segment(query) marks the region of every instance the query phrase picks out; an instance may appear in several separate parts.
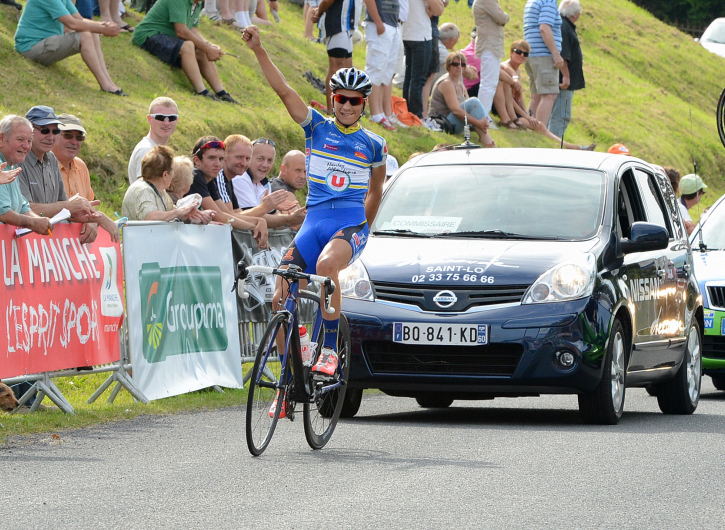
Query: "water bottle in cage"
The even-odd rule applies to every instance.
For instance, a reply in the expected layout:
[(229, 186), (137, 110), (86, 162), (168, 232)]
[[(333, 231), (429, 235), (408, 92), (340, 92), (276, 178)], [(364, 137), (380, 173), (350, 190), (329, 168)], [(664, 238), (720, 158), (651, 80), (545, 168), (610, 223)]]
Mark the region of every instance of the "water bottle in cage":
[(312, 364), (313, 356), (314, 351), (311, 345), (310, 337), (305, 326), (300, 325), (299, 328), (300, 338), (301, 352), (302, 360), (304, 365), (309, 366)]

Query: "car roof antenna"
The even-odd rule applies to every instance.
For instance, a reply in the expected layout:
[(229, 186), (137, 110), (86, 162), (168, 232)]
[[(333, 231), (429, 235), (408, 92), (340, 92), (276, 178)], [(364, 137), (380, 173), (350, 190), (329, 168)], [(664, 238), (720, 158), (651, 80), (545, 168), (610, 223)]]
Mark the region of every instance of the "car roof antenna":
[(464, 116), (464, 128), (463, 132), (464, 140), (464, 145), (469, 145), (471, 144), (470, 139), (470, 125), (468, 124), (467, 117), (467, 113), (465, 113)]
[[(700, 217), (700, 205), (698, 200), (698, 218), (699, 230), (698, 228), (699, 245), (700, 251), (703, 252), (707, 251), (707, 247), (703, 240), (702, 227), (703, 229), (702, 220)], [(694, 174), (697, 175), (697, 165), (695, 153), (694, 133), (692, 115), (691, 108), (690, 106), (689, 111), (691, 126), (691, 137), (693, 162)]]

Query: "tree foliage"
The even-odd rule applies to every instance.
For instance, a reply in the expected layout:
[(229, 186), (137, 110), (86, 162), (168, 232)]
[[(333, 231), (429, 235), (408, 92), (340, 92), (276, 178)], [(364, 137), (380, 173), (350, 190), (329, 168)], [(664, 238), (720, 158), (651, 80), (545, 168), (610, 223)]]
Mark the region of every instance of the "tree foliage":
[(725, 2), (722, 0), (671, 0), (664, 2), (661, 0), (633, 0), (634, 3), (650, 12), (658, 18), (668, 23), (679, 25), (705, 26), (717, 17), (725, 17)]

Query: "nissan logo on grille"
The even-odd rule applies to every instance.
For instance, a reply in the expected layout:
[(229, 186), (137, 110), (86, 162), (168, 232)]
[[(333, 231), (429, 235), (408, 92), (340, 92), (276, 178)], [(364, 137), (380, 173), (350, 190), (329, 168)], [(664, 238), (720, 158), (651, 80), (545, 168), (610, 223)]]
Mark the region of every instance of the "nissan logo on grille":
[(444, 309), (449, 308), (455, 304), (458, 300), (456, 296), (453, 292), (449, 291), (441, 291), (434, 296), (433, 300), (437, 306)]

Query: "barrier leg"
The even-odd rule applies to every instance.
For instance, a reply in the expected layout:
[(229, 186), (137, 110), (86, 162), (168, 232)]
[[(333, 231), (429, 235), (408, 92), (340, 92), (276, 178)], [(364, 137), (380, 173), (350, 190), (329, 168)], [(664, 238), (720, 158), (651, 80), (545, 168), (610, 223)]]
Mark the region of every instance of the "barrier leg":
[(35, 382), (39, 389), (38, 395), (31, 409), (31, 412), (35, 411), (39, 407), (42, 400), (45, 395), (63, 411), (70, 414), (74, 414), (74, 409), (51, 380), (47, 373), (45, 373), (43, 378)]
[(115, 380), (115, 370), (104, 382), (93, 394), (87, 401), (88, 405), (89, 404), (93, 403)]
[(113, 403), (115, 399), (120, 391), (122, 387), (122, 384), (118, 381), (117, 381), (115, 386), (112, 391), (106, 403), (109, 404)]

